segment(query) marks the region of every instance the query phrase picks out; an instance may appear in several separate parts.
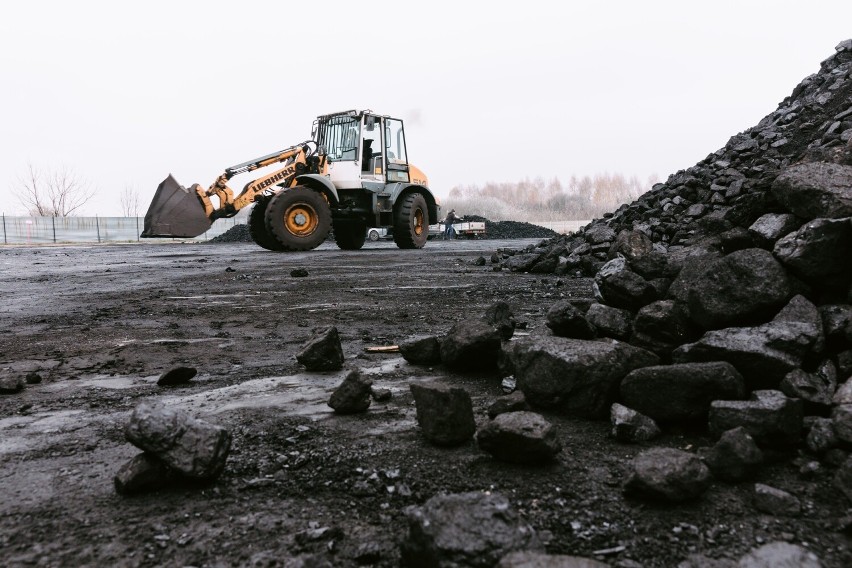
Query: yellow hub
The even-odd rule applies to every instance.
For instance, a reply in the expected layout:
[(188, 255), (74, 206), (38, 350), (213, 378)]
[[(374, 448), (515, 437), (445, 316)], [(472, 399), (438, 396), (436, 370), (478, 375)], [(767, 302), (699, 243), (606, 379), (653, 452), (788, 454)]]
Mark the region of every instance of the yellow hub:
[(415, 235), (421, 235), (425, 229), (424, 226), (424, 215), (422, 209), (418, 208), (415, 212), (414, 217), (414, 227), (413, 227)]
[(313, 233), (316, 229), (319, 223), (319, 217), (316, 211), (311, 205), (304, 203), (297, 203), (288, 207), (284, 214), (284, 223), (287, 230), (296, 237), (304, 237)]

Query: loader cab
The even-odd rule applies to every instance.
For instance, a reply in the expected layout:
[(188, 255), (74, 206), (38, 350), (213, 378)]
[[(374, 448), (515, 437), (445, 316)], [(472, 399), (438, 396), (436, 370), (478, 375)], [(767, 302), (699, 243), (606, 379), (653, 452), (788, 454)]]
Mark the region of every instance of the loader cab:
[(332, 183), (339, 188), (349, 188), (360, 187), (364, 184), (372, 184), (392, 182), (409, 182), (407, 154), (402, 120), (374, 114), (368, 112), (349, 111), (318, 117), (315, 126), (314, 138), (326, 153), (328, 161), (328, 170)]

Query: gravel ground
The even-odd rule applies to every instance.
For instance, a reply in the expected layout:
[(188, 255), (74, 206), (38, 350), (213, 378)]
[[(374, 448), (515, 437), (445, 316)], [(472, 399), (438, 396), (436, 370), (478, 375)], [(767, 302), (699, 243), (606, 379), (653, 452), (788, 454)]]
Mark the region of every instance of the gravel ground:
[[(478, 423), (485, 423), (487, 406), (502, 393), (499, 375), (487, 373), (457, 374), (438, 367), (409, 366), (398, 354), (368, 354), (365, 348), (393, 344), (415, 333), (440, 333), (462, 318), (475, 317), (496, 300), (507, 301), (526, 328), (518, 333), (545, 333), (544, 315), (554, 300), (591, 295), (590, 280), (499, 272), (475, 262), (501, 247), (522, 247), (536, 240), (430, 242), (423, 250), (403, 251), (388, 242), (368, 243), (358, 252), (343, 252), (330, 242), (308, 253), (273, 254), (249, 243), (0, 248), (0, 284), (5, 291), (0, 320), (0, 373), (38, 373), (43, 380), (20, 393), (0, 396), (0, 557), (5, 566), (125, 565), (130, 566), (279, 566), (305, 554), (323, 554), (336, 566), (398, 566), (400, 542), (407, 536), (404, 509), (442, 492), (495, 491), (502, 493), (541, 536), (549, 552), (593, 557), (620, 566), (675, 566), (694, 552), (730, 560), (767, 541), (782, 540), (810, 547), (828, 567), (852, 565), (845, 517), (849, 511), (825, 471), (799, 474), (805, 458), (779, 461), (762, 469), (758, 481), (795, 493), (804, 503), (801, 517), (772, 517), (752, 507), (753, 483), (717, 484), (697, 503), (657, 507), (624, 497), (621, 489), (630, 459), (644, 447), (617, 443), (609, 437), (609, 423), (543, 413), (554, 424), (564, 448), (555, 464), (541, 468), (499, 464), (471, 443), (449, 450), (427, 445), (417, 429), (409, 383), (434, 379), (461, 386), (471, 394)], [(229, 428), (235, 440), (223, 477), (205, 487), (180, 486), (128, 499), (115, 494), (111, 477), (137, 450), (124, 440), (123, 427), (131, 410), (142, 401), (162, 402)], [(345, 373), (307, 373), (294, 359), (313, 327), (335, 324), (341, 334), (347, 369), (358, 369), (394, 395), (361, 415), (337, 416), (324, 404)], [(713, 441), (691, 431), (669, 431), (653, 444), (695, 451)], [(157, 387), (157, 376), (178, 364), (197, 367), (200, 374), (185, 387)], [(290, 277), (296, 267), (306, 269), (307, 277)]]

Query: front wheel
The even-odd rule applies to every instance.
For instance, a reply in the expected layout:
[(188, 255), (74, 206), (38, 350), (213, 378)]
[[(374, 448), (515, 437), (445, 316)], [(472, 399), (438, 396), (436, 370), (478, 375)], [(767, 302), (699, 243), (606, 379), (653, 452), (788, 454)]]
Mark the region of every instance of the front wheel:
[(379, 232), (375, 229), (371, 229), (368, 236), (369, 240), (375, 242), (379, 240), (380, 236)]
[(284, 250), (301, 251), (314, 249), (326, 239), (331, 225), (331, 210), (325, 198), (319, 193), (303, 186), (297, 186), (291, 189), (282, 190), (273, 197), (266, 209), (265, 221), (268, 231), (273, 234)]
[(404, 249), (421, 248), (425, 245), (428, 238), (429, 226), (428, 205), (423, 195), (419, 193), (411, 193), (404, 196), (397, 204), (395, 209), (393, 234), (394, 240), (398, 247)]

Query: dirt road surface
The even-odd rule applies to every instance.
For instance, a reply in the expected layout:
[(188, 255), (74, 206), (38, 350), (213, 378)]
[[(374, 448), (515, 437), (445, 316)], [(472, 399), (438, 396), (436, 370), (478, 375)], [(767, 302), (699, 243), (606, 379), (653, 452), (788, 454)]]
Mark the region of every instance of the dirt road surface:
[[(800, 518), (773, 517), (756, 512), (750, 503), (754, 484), (716, 485), (696, 504), (658, 507), (625, 498), (621, 489), (630, 459), (643, 448), (616, 443), (608, 436), (609, 424), (543, 413), (557, 427), (564, 449), (555, 464), (539, 468), (499, 464), (471, 443), (450, 450), (430, 446), (419, 435), (409, 383), (437, 379), (469, 390), (479, 424), (487, 420), (486, 408), (502, 392), (498, 374), (453, 374), (440, 367), (413, 367), (396, 354), (367, 354), (366, 347), (392, 345), (413, 334), (440, 333), (460, 319), (477, 316), (497, 299), (509, 302), (525, 333), (546, 333), (544, 314), (556, 299), (591, 296), (590, 281), (498, 272), (474, 262), (501, 247), (521, 248), (535, 240), (430, 242), (424, 250), (403, 251), (388, 242), (368, 243), (362, 251), (344, 252), (329, 244), (307, 253), (273, 254), (250, 244), (162, 244), (0, 248), (0, 374), (37, 373), (43, 380), (16, 394), (0, 396), (0, 564), (46, 566), (279, 566), (300, 555), (323, 554), (336, 566), (399, 566), (399, 544), (408, 534), (403, 510), (441, 492), (496, 491), (507, 496), (552, 552), (585, 556), (624, 566), (674, 566), (694, 552), (717, 558), (736, 558), (761, 543), (781, 539), (812, 548), (827, 566), (850, 565), (849, 538), (839, 530), (846, 508), (827, 476), (802, 480), (799, 460), (785, 460), (766, 468), (759, 480), (800, 496), (805, 508)], [(228, 428), (235, 438), (224, 474), (208, 487), (183, 486), (135, 497), (120, 497), (113, 488), (112, 476), (138, 450), (124, 440), (123, 428), (133, 407), (144, 401), (159, 401)], [(307, 373), (294, 358), (315, 326), (337, 326), (349, 369), (358, 369), (394, 396), (361, 415), (336, 416), (325, 402), (346, 373)], [(178, 365), (197, 367), (200, 374), (186, 387), (157, 387), (159, 374)], [(693, 450), (713, 442), (698, 432), (670, 432), (653, 444)], [(308, 270), (307, 277), (290, 276), (296, 267)]]

